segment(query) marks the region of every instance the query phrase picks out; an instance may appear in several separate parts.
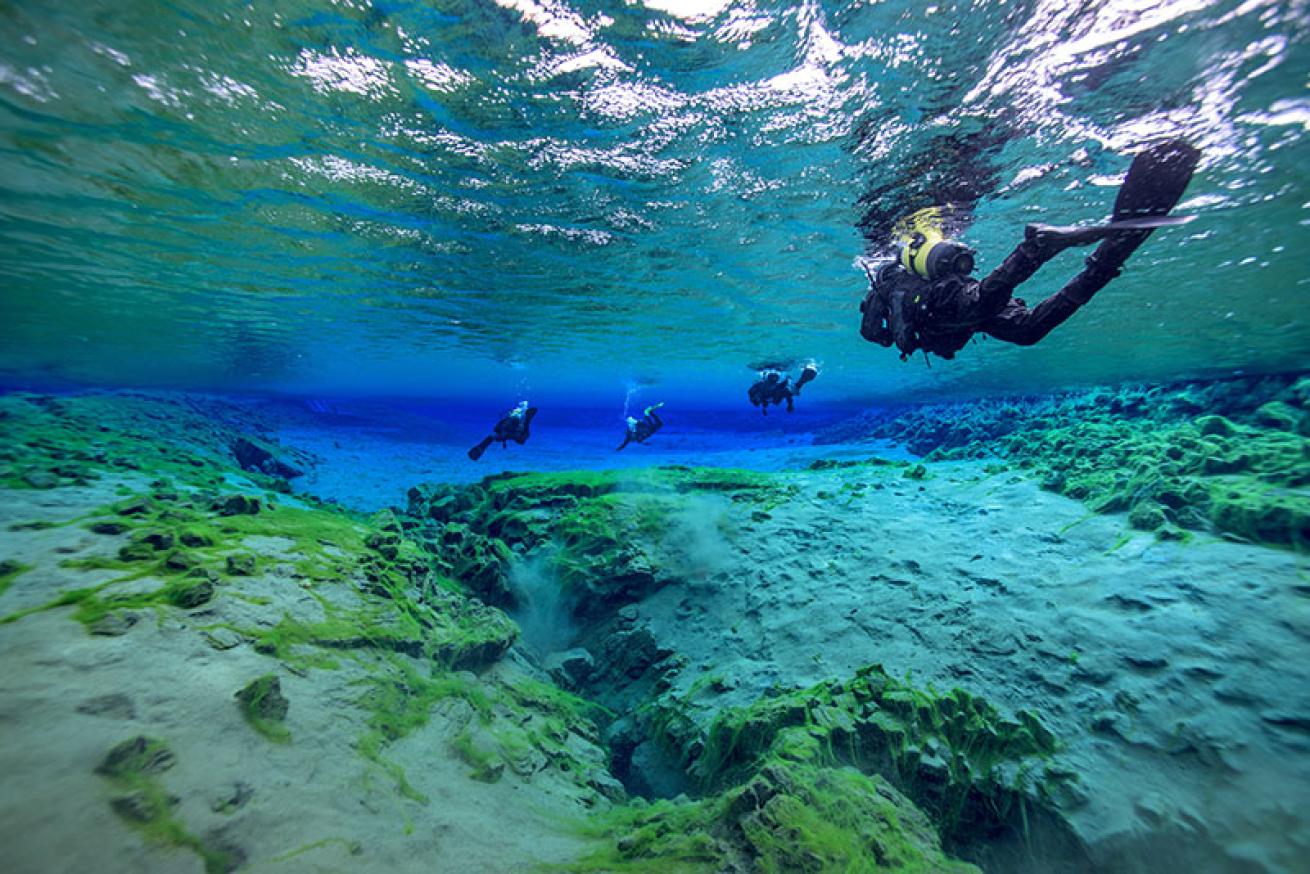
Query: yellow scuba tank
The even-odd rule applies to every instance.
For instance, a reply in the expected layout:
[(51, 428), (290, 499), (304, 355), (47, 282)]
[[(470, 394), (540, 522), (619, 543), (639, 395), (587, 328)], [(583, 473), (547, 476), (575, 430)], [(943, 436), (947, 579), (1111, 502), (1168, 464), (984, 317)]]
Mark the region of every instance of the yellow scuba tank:
[(945, 237), (943, 228), (951, 212), (949, 207), (934, 206), (919, 210), (899, 222), (892, 233), (905, 241), (900, 254), (900, 262), (907, 271), (931, 281), (953, 274), (966, 275), (972, 271), (974, 266), (974, 251), (963, 244)]

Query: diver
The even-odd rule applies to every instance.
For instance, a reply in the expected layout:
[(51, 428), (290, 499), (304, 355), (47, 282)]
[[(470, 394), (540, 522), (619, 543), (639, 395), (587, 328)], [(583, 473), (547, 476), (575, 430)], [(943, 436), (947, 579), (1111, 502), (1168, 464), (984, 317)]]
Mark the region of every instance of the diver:
[(642, 419), (637, 419), (629, 416), (626, 420), (627, 428), (623, 442), (615, 450), (620, 451), (632, 442), (643, 443), (651, 436), (663, 427), (663, 423), (656, 411), (665, 404), (661, 402), (644, 409)]
[(767, 415), (767, 408), (770, 404), (779, 405), (786, 404), (787, 413), (794, 412), (794, 398), (799, 395), (803, 386), (818, 376), (818, 368), (811, 362), (803, 368), (797, 380), (793, 383), (790, 376), (773, 369), (761, 371), (759, 379), (748, 390), (748, 398), (753, 406), (760, 407), (763, 415)]
[(537, 411), (536, 407), (531, 407), (525, 399), (497, 422), (493, 429), (492, 433), (468, 451), (468, 457), (476, 462), (493, 442), (500, 442), (503, 449), (511, 439), (522, 446), (530, 436), (530, 424)]
[[(1137, 154), (1121, 187), (1109, 222), (1089, 227), (1059, 227), (1029, 224), (1024, 239), (1003, 263), (981, 281), (971, 278), (975, 253), (966, 246), (933, 233), (918, 233), (904, 245), (899, 262), (888, 263), (869, 273), (870, 289), (859, 307), (863, 315), (860, 333), (868, 341), (900, 349), (902, 361), (918, 349), (950, 360), (978, 331), (1025, 347), (1039, 341), (1084, 305), (1119, 273), (1125, 262), (1156, 228), (1181, 225), (1195, 217), (1168, 216), (1190, 182), (1201, 152), (1183, 141), (1167, 141)], [(1100, 246), (1086, 259), (1084, 269), (1053, 295), (1031, 308), (1011, 293), (1049, 260), (1067, 248), (1100, 241)]]

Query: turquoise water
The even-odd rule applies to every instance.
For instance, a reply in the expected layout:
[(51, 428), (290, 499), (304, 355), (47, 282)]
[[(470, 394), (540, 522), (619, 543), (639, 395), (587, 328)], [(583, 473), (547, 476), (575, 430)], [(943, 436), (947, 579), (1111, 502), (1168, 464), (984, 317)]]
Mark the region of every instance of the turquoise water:
[[(289, 0), (271, 3), (0, 0), (0, 775), (0, 868), (16, 872), (725, 872), (1001, 874), (1305, 874), (1310, 839), (1310, 0), (975, 0), (769, 3), (750, 0)], [(943, 205), (985, 272), (1001, 262), (1031, 222), (1069, 225), (1106, 218), (1134, 154), (1170, 138), (1195, 143), (1203, 157), (1177, 212), (1195, 220), (1154, 234), (1104, 290), (1036, 347), (979, 338), (951, 361), (904, 360), (858, 335), (866, 268), (895, 253), (894, 226), (916, 210)], [(809, 361), (819, 370), (791, 412), (751, 408), (746, 389), (765, 366), (797, 372)], [(521, 399), (537, 407), (529, 441), (468, 452)], [(1079, 250), (1062, 254), (1016, 292), (1033, 305), (1080, 269)], [(662, 401), (663, 430), (620, 451), (626, 418)]]
[[(1310, 19), (1305, 2), (732, 3), (725, 0), (613, 3), (500, 0), (496, 2), (211, 4), (8, 2), (0, 24), (0, 366), (11, 384), (141, 384), (323, 394), (620, 398), (631, 384), (656, 384), (668, 398), (737, 398), (759, 361), (819, 359), (825, 400), (958, 395), (1130, 379), (1299, 369), (1310, 362), (1307, 319)], [(981, 269), (998, 263), (1029, 220), (1065, 224), (1104, 216), (1133, 150), (1164, 135), (1188, 137), (1205, 153), (1182, 208), (1198, 221), (1155, 236), (1133, 259), (1126, 274), (1045, 344), (1027, 351), (983, 341), (946, 367), (904, 363), (858, 338), (856, 307), (865, 285), (858, 258), (885, 252), (892, 219), (946, 199), (974, 208), (962, 238), (979, 249)], [(1050, 292), (1078, 267), (1078, 255), (1065, 254), (1022, 290), (1030, 300)]]

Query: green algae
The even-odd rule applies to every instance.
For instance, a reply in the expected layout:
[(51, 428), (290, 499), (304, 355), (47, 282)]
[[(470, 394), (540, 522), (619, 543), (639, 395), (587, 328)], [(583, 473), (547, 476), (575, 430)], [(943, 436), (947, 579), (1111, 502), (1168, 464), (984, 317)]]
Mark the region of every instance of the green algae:
[(718, 792), (736, 786), (770, 765), (790, 763), (829, 767), (848, 766), (887, 778), (933, 818), (947, 846), (967, 844), (978, 832), (1020, 827), (1030, 808), (1039, 807), (1072, 776), (1044, 765), (1059, 748), (1054, 737), (1033, 714), (1022, 711), (1010, 719), (981, 699), (957, 688), (944, 693), (895, 678), (873, 664), (846, 681), (830, 680), (793, 693), (777, 690), (748, 706), (720, 711), (704, 729), (689, 700), (697, 689), (683, 697), (668, 695), (647, 705), (650, 735), (659, 739), (705, 791)]
[(796, 487), (777, 475), (749, 471), (671, 466), (641, 471), (595, 471), (496, 475), (470, 486), (422, 486), (409, 490), (408, 524), (431, 547), (440, 571), (489, 604), (511, 608), (518, 602), (509, 578), (514, 554), (539, 554), (578, 615), (595, 617), (646, 595), (673, 577), (663, 563), (676, 534), (671, 519), (688, 508), (688, 494), (720, 495), (727, 501), (748, 503), (756, 513), (765, 513), (796, 494)]
[(292, 734), (283, 723), (287, 712), (287, 701), (281, 694), (279, 677), (272, 674), (265, 674), (252, 681), (236, 693), (235, 697), (246, 722), (260, 734), (273, 743), (290, 743)]
[(115, 612), (169, 607), (188, 608), (205, 589), (208, 581), (191, 578), (171, 580), (156, 590), (144, 592), (100, 594), (107, 588), (125, 581), (120, 578), (96, 586), (72, 589), (43, 604), (0, 617), (0, 624), (8, 624), (34, 614), (68, 606), (76, 607), (71, 617), (88, 628)]
[(1169, 539), (1182, 539), (1181, 529), (1210, 530), (1259, 543), (1303, 549), (1310, 546), (1310, 420), (1304, 383), (1284, 377), (1177, 386), (1170, 389), (1137, 387), (1069, 393), (1046, 399), (1017, 399), (905, 410), (874, 424), (873, 436), (901, 441), (930, 460), (1001, 458), (1017, 469), (1032, 471), (1047, 489), (1084, 502), (1098, 513), (1127, 512), (1130, 526)]
[(821, 767), (810, 764), (775, 762), (763, 768), (743, 785), (700, 800), (676, 800), (623, 806), (595, 816), (585, 829), (602, 843), (600, 847), (575, 864), (559, 866), (559, 870), (579, 872), (620, 871), (629, 872), (754, 870), (764, 872), (818, 871), (877, 871), (910, 874), (977, 874), (974, 866), (947, 858), (927, 818), (884, 780), (846, 767)]
[(236, 853), (212, 845), (191, 832), (173, 812), (176, 801), (167, 791), (158, 778), (159, 773), (171, 767), (176, 758), (164, 742), (157, 739), (140, 736), (116, 746), (97, 769), (97, 773), (106, 778), (120, 794), (111, 805), (118, 815), (152, 844), (190, 850), (200, 856), (207, 874), (226, 874), (238, 866), (241, 860)]
[(313, 851), (331, 846), (340, 846), (353, 856), (357, 856), (363, 853), (363, 847), (358, 841), (354, 841), (343, 838), (329, 837), (303, 845), (269, 859), (269, 864), (286, 862)]
[(31, 566), (10, 559), (0, 560), (0, 596), (4, 595), (17, 578), (31, 569)]

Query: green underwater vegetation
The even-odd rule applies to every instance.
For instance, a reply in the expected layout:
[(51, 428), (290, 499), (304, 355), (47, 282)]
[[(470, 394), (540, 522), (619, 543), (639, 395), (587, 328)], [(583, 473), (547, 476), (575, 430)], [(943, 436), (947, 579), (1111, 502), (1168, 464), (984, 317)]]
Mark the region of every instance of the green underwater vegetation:
[(1296, 548), (1310, 546), (1310, 377), (1270, 376), (1160, 387), (1134, 386), (1070, 392), (1044, 398), (1005, 398), (959, 405), (934, 405), (889, 412), (864, 421), (860, 427), (867, 435), (899, 442), (930, 460), (1001, 459), (1013, 468), (1034, 473), (1049, 490), (1086, 502), (1097, 513), (1126, 512), (1131, 526), (1176, 540), (1195, 530), (1211, 530), (1247, 541)]
[(144, 736), (137, 736), (119, 744), (108, 752), (95, 772), (108, 780), (116, 793), (109, 803), (116, 814), (142, 834), (147, 841), (161, 846), (192, 850), (202, 860), (206, 874), (226, 874), (238, 868), (244, 860), (244, 854), (239, 850), (216, 841), (202, 839), (190, 831), (172, 810), (180, 800), (168, 792), (161, 781), (160, 775), (175, 765), (176, 757), (164, 741)]
[[(555, 826), (581, 843), (573, 861), (542, 866), (565, 871), (975, 871), (1010, 864), (990, 848), (1002, 835), (1016, 854), (1082, 865), (1088, 853), (1068, 815), (1085, 788), (1057, 733), (1039, 713), (1004, 709), (965, 688), (942, 689), (872, 663), (844, 677), (746, 692), (721, 668), (662, 647), (634, 617), (631, 606), (671, 588), (704, 585), (749, 524), (776, 523), (804, 493), (800, 473), (670, 467), (624, 471), (493, 475), (471, 485), (415, 485), (405, 507), (366, 515), (283, 491), (264, 472), (242, 470), (235, 451), (242, 432), (209, 426), (200, 438), (183, 427), (104, 439), (114, 450), (99, 460), (73, 432), (107, 408), (102, 399), (60, 398), (56, 404), (12, 397), (0, 401), (21, 440), (9, 454), (27, 471), (82, 452), (83, 473), (55, 488), (100, 489), (104, 503), (25, 532), (82, 531), (88, 545), (56, 563), (62, 579), (87, 580), (52, 591), (28, 583), (28, 564), (0, 563), (0, 597), (21, 589), (25, 602), (0, 616), (5, 627), (56, 610), (83, 625), (91, 639), (129, 635), (144, 616), (163, 629), (195, 635), (214, 651), (251, 653), (267, 667), (243, 672), (229, 704), (271, 750), (314, 742), (314, 727), (297, 719), (295, 684), (320, 673), (337, 675), (352, 755), (410, 812), (438, 803), (414, 763), (413, 744), (455, 762), (471, 784), (566, 785), (576, 804)], [(831, 476), (811, 499), (846, 503), (897, 488), (912, 492), (954, 475), (943, 461), (990, 459), (982, 478), (1028, 470), (1047, 488), (1081, 499), (1096, 513), (1124, 512), (1124, 529), (1207, 530), (1295, 549), (1303, 547), (1305, 418), (1276, 428), (1268, 404), (1303, 409), (1304, 382), (1259, 382), (1259, 390), (1185, 387), (1155, 394), (1131, 389), (1048, 401), (983, 403), (967, 417), (931, 409), (897, 413), (870, 426), (878, 437), (898, 436), (926, 458), (913, 464), (876, 459), (814, 462), (810, 471)], [(142, 736), (100, 771), (113, 788), (112, 809), (152, 843), (194, 850), (210, 872), (234, 870), (246, 851), (184, 825), (160, 775), (175, 758), (163, 742)], [(517, 621), (526, 596), (517, 574), (528, 565), (561, 594), (559, 621), (595, 653), (543, 666), (527, 656)], [(684, 788), (665, 797), (631, 795), (632, 747), (656, 747)], [(335, 836), (275, 852), (270, 861), (323, 851), (367, 852), (355, 839)], [(1059, 661), (1075, 675), (1097, 656), (1080, 646), (1060, 650)], [(165, 418), (175, 409), (166, 399), (128, 399)], [(1211, 408), (1240, 394), (1246, 406), (1219, 420)], [(1263, 521), (1244, 528), (1231, 505), (1251, 505)], [(406, 836), (416, 829), (415, 813), (404, 813)], [(283, 450), (261, 438), (268, 457)], [(214, 807), (229, 815), (241, 800)], [(832, 560), (813, 573), (837, 573)]]

